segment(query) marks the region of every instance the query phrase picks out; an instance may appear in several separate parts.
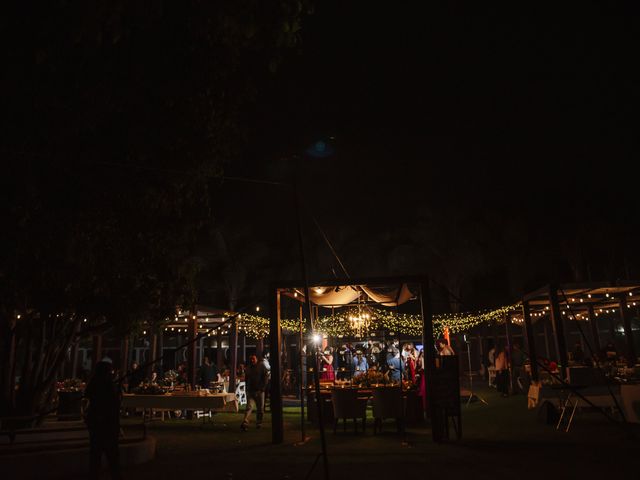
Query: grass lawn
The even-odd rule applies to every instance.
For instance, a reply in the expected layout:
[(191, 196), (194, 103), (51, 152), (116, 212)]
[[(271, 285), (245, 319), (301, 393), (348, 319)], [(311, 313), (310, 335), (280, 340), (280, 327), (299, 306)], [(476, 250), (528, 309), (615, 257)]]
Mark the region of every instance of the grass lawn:
[[(492, 389), (478, 392), (490, 405), (475, 402), (468, 406), (463, 405), (463, 440), (444, 444), (433, 444), (429, 428), (409, 428), (406, 440), (395, 432), (395, 423), (389, 422), (382, 435), (373, 436), (370, 421), (367, 433), (355, 435), (352, 429), (334, 435), (330, 427), (327, 432), (327, 438), (331, 476), (333, 480), (359, 478), (396, 478), (495, 479), (510, 476), (520, 479), (601, 479), (627, 474), (626, 478), (640, 478), (640, 442), (628, 440), (624, 432), (597, 413), (585, 412), (577, 415), (569, 434), (539, 422), (535, 412), (526, 410), (526, 398), (522, 395), (502, 399)], [(219, 414), (214, 417), (214, 423), (203, 424), (201, 420), (181, 420), (155, 421), (150, 424), (149, 433), (158, 439), (157, 458), (150, 463), (125, 469), (125, 479), (195, 478), (246, 479), (304, 479), (320, 450), (319, 431), (307, 425), (307, 434), (312, 438), (303, 445), (297, 445), (300, 439), (299, 409), (287, 408), (285, 412), (285, 443), (277, 446), (271, 445), (270, 415), (266, 414), (264, 427), (258, 431), (253, 424), (248, 432), (240, 432), (241, 414)], [(320, 463), (309, 478), (323, 479)]]

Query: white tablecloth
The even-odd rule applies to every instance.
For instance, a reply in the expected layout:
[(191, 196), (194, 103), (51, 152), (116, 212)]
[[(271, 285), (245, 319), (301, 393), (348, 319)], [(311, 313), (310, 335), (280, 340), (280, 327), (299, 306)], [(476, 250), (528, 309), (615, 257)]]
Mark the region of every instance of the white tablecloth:
[(223, 393), (218, 394), (200, 395), (173, 395), (171, 394), (159, 395), (127, 394), (123, 395), (122, 406), (126, 408), (146, 408), (151, 409), (184, 410), (201, 410), (226, 411), (239, 411), (235, 394)]

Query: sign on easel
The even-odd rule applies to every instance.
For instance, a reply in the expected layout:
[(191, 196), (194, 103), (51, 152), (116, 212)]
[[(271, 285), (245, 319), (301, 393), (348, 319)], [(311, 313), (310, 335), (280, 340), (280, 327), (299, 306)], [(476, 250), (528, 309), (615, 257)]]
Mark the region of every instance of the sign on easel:
[(432, 395), (431, 399), (433, 403), (435, 418), (432, 418), (432, 427), (434, 430), (434, 437), (443, 440), (449, 438), (449, 425), (453, 426), (457, 439), (460, 439), (462, 435), (460, 389), (458, 356), (443, 356), (436, 359), (436, 367), (431, 373), (431, 379), (427, 379), (431, 384)]

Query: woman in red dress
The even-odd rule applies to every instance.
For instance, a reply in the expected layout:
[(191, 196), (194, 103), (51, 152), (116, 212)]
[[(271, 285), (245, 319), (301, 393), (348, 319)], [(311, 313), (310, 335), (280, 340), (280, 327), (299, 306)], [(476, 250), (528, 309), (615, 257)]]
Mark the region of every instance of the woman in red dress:
[(333, 356), (330, 350), (326, 349), (320, 356), (321, 363), (320, 368), (321, 373), (320, 380), (333, 381), (335, 380), (335, 374), (333, 366)]

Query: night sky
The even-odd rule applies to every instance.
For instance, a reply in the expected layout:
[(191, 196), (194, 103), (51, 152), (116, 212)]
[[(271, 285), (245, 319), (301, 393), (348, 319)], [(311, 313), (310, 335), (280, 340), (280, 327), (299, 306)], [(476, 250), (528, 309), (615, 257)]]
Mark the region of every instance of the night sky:
[[(138, 194), (143, 200), (203, 160), (225, 158), (223, 175), (291, 183), (296, 172), (303, 196), (303, 224), (311, 278), (344, 276), (314, 224), (318, 221), (353, 277), (428, 273), (469, 309), (499, 305), (551, 281), (613, 281), (640, 277), (636, 190), (638, 79), (635, 67), (638, 17), (631, 11), (602, 11), (584, 4), (568, 17), (539, 7), (528, 12), (465, 11), (458, 2), (427, 6), (356, 1), (321, 1), (303, 21), (297, 46), (280, 50), (276, 72), (268, 73), (270, 48), (258, 48), (274, 39), (260, 36), (237, 59), (218, 47), (239, 32), (221, 32), (211, 49), (203, 48), (199, 9), (216, 17), (218, 6), (165, 4), (151, 10), (132, 6), (125, 12), (92, 12), (63, 2), (33, 13), (27, 6), (15, 7), (15, 20), (0, 25), (14, 40), (5, 44), (7, 64), (4, 108), (12, 118), (3, 143), (17, 180), (7, 186), (14, 199), (8, 208), (18, 223), (25, 211), (35, 226), (41, 225), (29, 208), (42, 205), (56, 209), (37, 211), (55, 228), (95, 218), (97, 211), (78, 207), (96, 204), (122, 232), (114, 241), (127, 243), (126, 235), (146, 222), (126, 211)], [(215, 304), (225, 302), (217, 273), (221, 268), (243, 270), (242, 301), (251, 303), (272, 279), (300, 278), (293, 200), (287, 188), (226, 181), (212, 189), (211, 221), (224, 235), (230, 255), (221, 255), (218, 241), (203, 237), (197, 252), (208, 262), (201, 294)], [(335, 153), (324, 159), (310, 158), (304, 151), (320, 139), (328, 143)], [(151, 237), (180, 231), (180, 222), (151, 223)], [(40, 235), (16, 226), (16, 246)], [(258, 24), (271, 26), (278, 18), (265, 10), (255, 17)], [(186, 219), (197, 224), (210, 212), (195, 209)], [(161, 245), (177, 257), (185, 245), (178, 240), (175, 247)], [(64, 231), (55, 237), (61, 246), (71, 244)], [(56, 258), (56, 243), (51, 241), (49, 254)], [(233, 1), (224, 7), (237, 14)], [(242, 88), (251, 83), (251, 96)], [(36, 258), (26, 249), (23, 258)]]
[[(381, 236), (394, 236), (396, 246), (415, 243), (445, 226), (449, 235), (482, 245), (476, 249), (492, 257), (481, 269), (482, 293), (466, 292), (477, 304), (488, 299), (496, 301), (554, 280), (618, 280), (640, 275), (635, 243), (638, 225), (635, 213), (637, 181), (633, 174), (637, 153), (638, 80), (633, 63), (639, 21), (633, 16), (597, 14), (569, 20), (558, 17), (516, 16), (510, 19), (485, 13), (467, 17), (454, 10), (414, 11), (409, 7), (361, 2), (322, 2), (304, 24), (300, 53), (291, 56), (262, 94), (253, 131), (254, 142), (244, 164), (231, 166), (229, 170), (269, 178), (286, 178), (288, 156), (299, 154), (316, 139), (334, 138), (335, 156), (325, 160), (302, 158), (307, 204), (358, 274), (389, 273), (390, 265), (369, 257), (390, 256), (389, 246), (376, 243)], [(519, 285), (505, 286), (505, 271), (527, 269)], [(429, 261), (407, 260), (408, 270), (429, 269)], [(566, 264), (571, 256), (580, 256), (578, 273)], [(318, 276), (332, 275), (321, 260), (316, 266)], [(310, 224), (310, 237), (320, 237)]]

